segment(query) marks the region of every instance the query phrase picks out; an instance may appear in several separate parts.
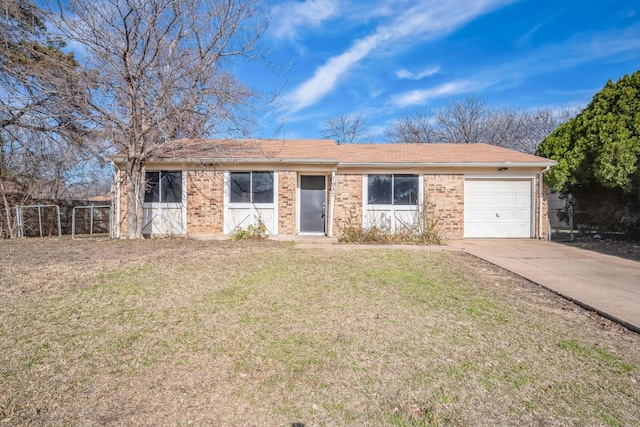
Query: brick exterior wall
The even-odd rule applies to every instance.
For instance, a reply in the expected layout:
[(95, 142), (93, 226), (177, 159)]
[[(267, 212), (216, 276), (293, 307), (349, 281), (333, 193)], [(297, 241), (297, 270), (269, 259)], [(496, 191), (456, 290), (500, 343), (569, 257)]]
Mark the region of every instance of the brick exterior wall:
[(223, 232), (224, 192), (224, 176), (223, 172), (208, 170), (201, 170), (197, 171), (186, 171), (187, 175), (187, 234), (218, 234)]
[(464, 175), (458, 174), (429, 174), (424, 176), (424, 202), (427, 215), (436, 218), (438, 222), (438, 230), (443, 238), (455, 239), (462, 238), (464, 233)]
[[(539, 208), (540, 198), (540, 189), (539, 182), (540, 181), (536, 180), (535, 199), (535, 230), (535, 236), (545, 239), (548, 238), (549, 222), (548, 207), (549, 209), (549, 202), (548, 198), (549, 194), (549, 190), (546, 184), (543, 185), (542, 215), (542, 228), (543, 229), (539, 230), (540, 225), (539, 216), (540, 212)], [(540, 179), (539, 175), (537, 179)]]
[(428, 216), (434, 218), (438, 221), (437, 228), (442, 237), (446, 239), (461, 239), (464, 233), (464, 175), (442, 174), (430, 174), (424, 176), (424, 204)]
[[(223, 234), (224, 214), (224, 175), (222, 171), (199, 170), (182, 172), (187, 174), (187, 234)], [(464, 174), (424, 174), (424, 205), (428, 215), (437, 218), (439, 230), (443, 238), (455, 239), (464, 237)], [(348, 225), (360, 226), (362, 221), (362, 195), (363, 176), (359, 174), (336, 174), (334, 192), (333, 233), (338, 237)], [(279, 171), (278, 176), (278, 234), (296, 234), (296, 216), (298, 175), (296, 171)], [(534, 228), (536, 236), (547, 237), (548, 223), (548, 188), (543, 186), (543, 207), (542, 229), (539, 231), (539, 186), (536, 179), (535, 186), (535, 221)], [(125, 173), (120, 171), (120, 237), (126, 237), (127, 226), (126, 211), (127, 207)], [(331, 178), (328, 174), (328, 196), (330, 189)], [(327, 209), (331, 205), (327, 199)]]
[(297, 183), (297, 173), (293, 171), (282, 171), (278, 173), (278, 234), (288, 234), (292, 235), (296, 233), (296, 205)]
[[(438, 220), (438, 226), (443, 238), (462, 238), (464, 229), (464, 175), (437, 175), (424, 175), (425, 207), (428, 215), (435, 216)], [(334, 233), (339, 236), (346, 226), (362, 224), (362, 175), (336, 175), (334, 218)]]
[(360, 225), (362, 222), (362, 182), (363, 178), (361, 174), (357, 175), (344, 175), (336, 174), (334, 194), (335, 194), (334, 205), (334, 235), (340, 235), (346, 226)]

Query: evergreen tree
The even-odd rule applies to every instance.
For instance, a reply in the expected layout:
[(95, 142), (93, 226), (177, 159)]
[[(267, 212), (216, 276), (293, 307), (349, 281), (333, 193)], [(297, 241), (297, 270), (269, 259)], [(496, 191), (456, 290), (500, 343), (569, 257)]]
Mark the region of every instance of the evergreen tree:
[(626, 75), (614, 83), (610, 80), (578, 116), (560, 126), (544, 140), (536, 154), (559, 161), (557, 165), (546, 175), (547, 183), (556, 190), (564, 194), (572, 193), (580, 210), (588, 210), (593, 213), (593, 226), (625, 228), (633, 233), (640, 217), (640, 70), (630, 75)]

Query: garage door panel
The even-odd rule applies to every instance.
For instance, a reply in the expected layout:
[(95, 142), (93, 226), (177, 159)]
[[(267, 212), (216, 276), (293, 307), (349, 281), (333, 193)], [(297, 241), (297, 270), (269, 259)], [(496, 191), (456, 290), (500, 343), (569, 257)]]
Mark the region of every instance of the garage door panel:
[(493, 237), (497, 238), (520, 237), (531, 238), (531, 213), (532, 199), (531, 180), (497, 180), (469, 179), (465, 181), (464, 220), (464, 236), (474, 238)]
[(498, 210), (494, 216), (496, 218), (496, 222), (504, 223), (506, 222), (510, 222), (516, 220), (517, 220), (517, 211), (515, 210)]
[(525, 226), (530, 229), (530, 224), (531, 214), (529, 209), (521, 209), (515, 211), (515, 218), (519, 220), (524, 223), (526, 220), (526, 224), (522, 225)]
[(514, 205), (517, 201), (515, 195), (511, 194), (498, 194), (493, 198), (486, 198), (483, 202), (491, 203), (495, 206), (510, 206)]
[(495, 203), (495, 196), (493, 195), (479, 194), (470, 194), (469, 197), (469, 202), (475, 205), (476, 204), (480, 205), (483, 200), (489, 200), (489, 203)]
[(493, 218), (494, 220), (496, 214), (495, 210), (489, 210), (483, 209), (485, 210), (478, 210), (477, 213), (477, 219), (481, 221), (474, 221), (476, 222), (480, 222), (493, 221)]

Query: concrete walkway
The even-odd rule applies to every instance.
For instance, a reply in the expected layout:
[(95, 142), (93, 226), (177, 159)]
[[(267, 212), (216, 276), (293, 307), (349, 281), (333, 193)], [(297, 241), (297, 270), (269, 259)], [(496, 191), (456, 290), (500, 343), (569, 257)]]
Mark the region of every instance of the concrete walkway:
[(633, 261), (555, 243), (531, 239), (489, 239), (485, 240), (458, 240), (446, 242), (448, 245), (478, 257), (515, 273), (531, 281), (549, 289), (636, 332), (640, 333), (640, 262)]

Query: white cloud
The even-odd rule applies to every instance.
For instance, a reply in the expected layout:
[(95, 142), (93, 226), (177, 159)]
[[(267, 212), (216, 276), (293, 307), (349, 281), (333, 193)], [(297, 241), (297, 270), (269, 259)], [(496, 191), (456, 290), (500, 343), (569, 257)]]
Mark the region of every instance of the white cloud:
[(487, 86), (487, 84), (470, 80), (462, 80), (443, 84), (433, 88), (409, 91), (392, 97), (391, 102), (397, 106), (402, 107), (417, 105), (426, 105), (431, 99), (471, 92), (479, 90)]
[(308, 26), (319, 27), (323, 21), (337, 14), (337, 0), (307, 0), (303, 2), (289, 2), (276, 5), (272, 8), (272, 13), (273, 19), (270, 26), (270, 31), (272, 35), (278, 38), (295, 38), (299, 30), (307, 28)]
[[(595, 34), (578, 35), (570, 40), (564, 45), (550, 48), (549, 55), (567, 59), (561, 63), (564, 65), (578, 64), (586, 61), (628, 53), (637, 55), (640, 50), (640, 24), (636, 24), (620, 30)], [(562, 50), (569, 51), (569, 55), (563, 54)]]
[(626, 10), (621, 12), (618, 14), (621, 18), (626, 19), (632, 18), (636, 16), (637, 13), (636, 10), (630, 9), (631, 10)]
[(396, 76), (401, 79), (417, 80), (421, 80), (422, 78), (436, 74), (440, 69), (440, 67), (430, 67), (416, 73), (410, 71), (406, 69), (401, 69), (396, 72)]
[[(605, 58), (626, 55), (632, 55), (637, 56), (640, 51), (640, 23), (624, 29), (605, 33), (593, 34), (579, 34), (561, 44), (547, 46), (537, 49), (515, 61), (501, 64), (493, 68), (481, 70), (475, 74), (460, 80), (450, 82), (434, 87), (410, 91), (398, 94), (391, 98), (391, 103), (399, 107), (405, 107), (415, 105), (425, 105), (432, 99), (472, 92), (480, 91), (490, 87), (498, 90), (516, 86), (523, 80), (532, 76), (553, 73), (560, 70), (581, 66), (587, 63)], [(612, 76), (613, 81), (622, 76)]]
[(355, 64), (371, 52), (379, 44), (379, 38), (374, 35), (361, 40), (357, 42), (348, 50), (342, 54), (332, 58), (325, 64), (316, 70), (312, 78), (308, 80), (299, 86), (291, 93), (286, 96), (286, 100), (292, 105), (292, 111), (297, 111), (316, 102), (321, 98), (335, 86), (340, 76), (346, 72)]
[(600, 61), (605, 58), (613, 58), (617, 60), (627, 57), (638, 57), (640, 50), (640, 24), (635, 24), (626, 28), (612, 31), (597, 33), (580, 33), (561, 43), (546, 46), (530, 51), (514, 62), (503, 64), (493, 69), (484, 71), (481, 75), (494, 81), (521, 80), (530, 76), (552, 73), (561, 70), (571, 69), (595, 61)]
[(390, 49), (398, 47), (405, 48), (412, 44), (441, 37), (457, 29), (481, 15), (507, 3), (510, 0), (478, 0), (460, 1), (455, 3), (438, 0), (423, 0), (395, 15), (389, 23), (379, 26), (372, 34), (354, 42), (352, 46), (343, 53), (330, 59), (323, 65), (318, 68), (310, 79), (303, 83), (286, 96), (286, 100), (290, 103), (292, 111), (297, 111), (313, 104), (330, 92), (338, 83), (339, 79), (373, 51), (384, 47)]

